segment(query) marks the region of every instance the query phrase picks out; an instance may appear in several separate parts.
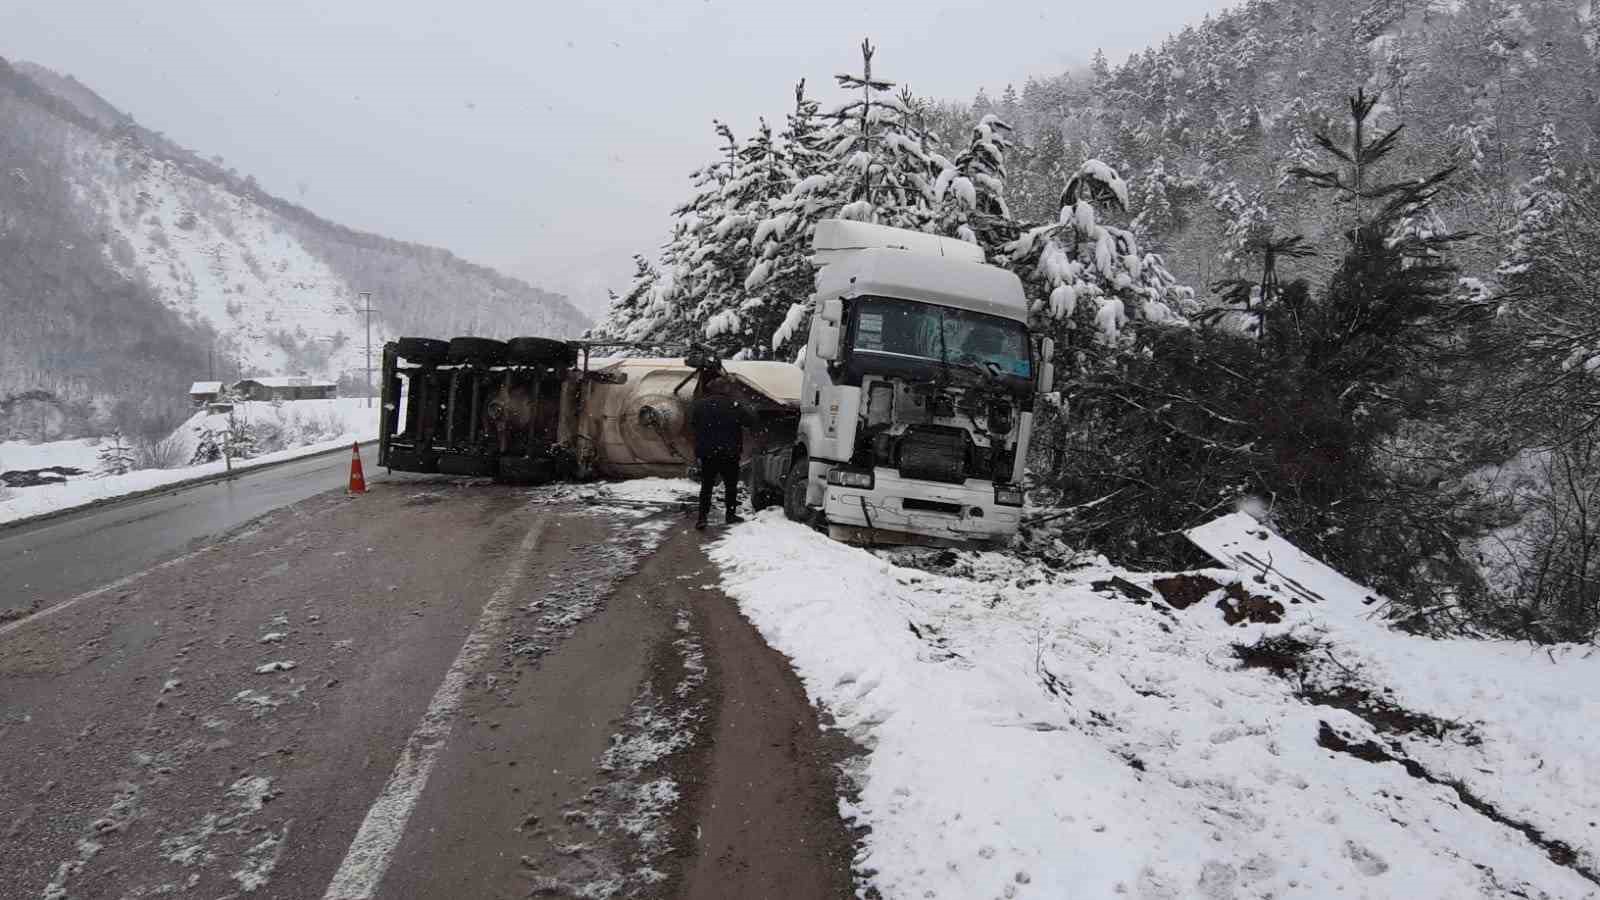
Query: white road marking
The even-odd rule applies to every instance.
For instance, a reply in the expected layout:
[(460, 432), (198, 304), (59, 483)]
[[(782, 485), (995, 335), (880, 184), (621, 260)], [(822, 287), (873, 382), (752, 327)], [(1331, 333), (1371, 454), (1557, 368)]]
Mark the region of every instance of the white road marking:
[(466, 687), (492, 643), (492, 638), (507, 618), (525, 566), (545, 527), (545, 517), (541, 515), (515, 552), (499, 584), (486, 603), (478, 621), (436, 691), (428, 707), (405, 746), (387, 782), (370, 809), (324, 895), (324, 900), (367, 900), (375, 895), (452, 727)]
[(64, 610), (82, 601), (93, 599), (107, 593), (127, 587), (153, 573), (182, 564), (215, 548), (208, 546), (198, 550), (185, 554), (132, 574), (95, 589), (91, 590), (25, 616), (0, 627), (0, 638), (27, 625), (38, 622)]

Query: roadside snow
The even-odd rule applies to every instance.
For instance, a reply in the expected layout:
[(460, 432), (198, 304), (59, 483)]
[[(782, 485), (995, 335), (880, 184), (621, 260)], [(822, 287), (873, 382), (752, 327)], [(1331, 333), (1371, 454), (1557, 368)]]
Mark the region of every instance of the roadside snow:
[(561, 483), (543, 486), (530, 492), (533, 502), (544, 504), (579, 502), (591, 513), (605, 515), (623, 514), (638, 518), (646, 518), (667, 507), (697, 503), (699, 484), (686, 478), (649, 477), (636, 479), (581, 484)]
[(102, 448), (100, 440), (92, 438), (36, 443), (24, 441), (12, 441), (0, 442), (0, 471), (23, 470), (32, 470), (50, 467), (70, 467), (92, 472), (100, 468), (99, 454)]
[[(698, 502), (699, 483), (686, 478), (670, 478), (652, 477), (606, 483), (586, 490), (580, 498), (603, 504), (607, 500), (649, 504), (653, 503), (670, 504), (681, 502)], [(719, 486), (717, 496), (720, 503), (721, 490)]]
[[(727, 590), (775, 648), (791, 656), (811, 698), (869, 753), (852, 774), (860, 797), (841, 812), (870, 828), (855, 866), (884, 897), (1446, 897), (1497, 896), (1600, 897), (1593, 875), (1600, 850), (1600, 654), (1532, 652), (1522, 645), (1410, 638), (1368, 619), (1364, 596), (1332, 595), (1314, 604), (1245, 579), (1249, 592), (1272, 594), (1286, 609), (1281, 624), (1224, 625), (1214, 594), (1181, 612), (1104, 586), (1114, 576), (1148, 590), (1154, 578), (1097, 563), (1057, 570), (996, 553), (873, 553), (839, 544), (770, 512), (731, 531), (711, 549)], [(1232, 646), (1291, 632), (1317, 644), (1314, 675), (1357, 682), (1406, 708), (1458, 724), (1441, 737), (1380, 732), (1353, 713), (1299, 699), (1294, 682), (1241, 666)], [(1325, 724), (1344, 739), (1420, 765), (1439, 781), (1421, 780), (1397, 762), (1371, 762), (1318, 745)], [(1518, 830), (1473, 808), (1447, 781), (1570, 852), (1570, 867)], [(1239, 577), (1219, 569), (1206, 574), (1225, 585)]]
[[(235, 470), (292, 459), (376, 439), (378, 424), (376, 402), (368, 409), (363, 398), (342, 398), (334, 400), (304, 400), (277, 405), (261, 402), (237, 404), (240, 418), (280, 435), (287, 448), (232, 463)], [(117, 476), (88, 475), (70, 478), (64, 483), (12, 489), (0, 494), (0, 523), (65, 509), (194, 478), (226, 472), (225, 462), (218, 462), (167, 469), (144, 469)], [(93, 473), (98, 467), (97, 450), (83, 440), (74, 440), (30, 445), (16, 441), (0, 445), (0, 460), (8, 470), (61, 465), (76, 466)], [(183, 456), (188, 459), (193, 454), (195, 427), (202, 424), (219, 430), (225, 427), (227, 416), (197, 413), (174, 433), (183, 441)]]

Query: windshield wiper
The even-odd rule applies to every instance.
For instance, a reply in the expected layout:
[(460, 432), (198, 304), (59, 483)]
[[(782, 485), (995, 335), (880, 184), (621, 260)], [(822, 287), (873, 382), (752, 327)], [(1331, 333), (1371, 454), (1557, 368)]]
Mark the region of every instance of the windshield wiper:
[(1003, 372), (997, 364), (991, 360), (979, 360), (969, 354), (961, 359), (956, 361), (955, 365), (973, 372), (983, 377), (986, 383), (998, 383), (1002, 381)]

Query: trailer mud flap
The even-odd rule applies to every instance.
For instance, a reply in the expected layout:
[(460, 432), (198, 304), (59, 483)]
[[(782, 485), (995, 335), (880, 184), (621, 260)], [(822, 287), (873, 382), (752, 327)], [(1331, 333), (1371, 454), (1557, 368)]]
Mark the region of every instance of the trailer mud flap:
[(389, 445), (394, 432), (397, 415), (390, 412), (398, 413), (400, 399), (400, 381), (396, 373), (396, 350), (392, 344), (386, 344), (383, 348), (381, 357), (382, 373), (382, 389), (380, 397), (380, 419), (378, 465), (392, 468), (389, 458)]

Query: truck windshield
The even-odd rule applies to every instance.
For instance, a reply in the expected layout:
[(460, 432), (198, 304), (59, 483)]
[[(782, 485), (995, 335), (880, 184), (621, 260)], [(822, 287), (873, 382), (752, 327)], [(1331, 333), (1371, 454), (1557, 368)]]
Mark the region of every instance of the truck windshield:
[(1027, 330), (1022, 323), (988, 315), (935, 305), (887, 298), (867, 298), (857, 302), (853, 349), (858, 353), (925, 359), (980, 369), (998, 377), (1027, 380), (1032, 377)]

